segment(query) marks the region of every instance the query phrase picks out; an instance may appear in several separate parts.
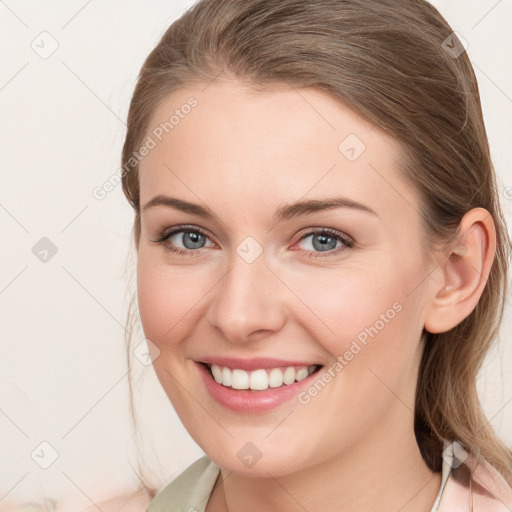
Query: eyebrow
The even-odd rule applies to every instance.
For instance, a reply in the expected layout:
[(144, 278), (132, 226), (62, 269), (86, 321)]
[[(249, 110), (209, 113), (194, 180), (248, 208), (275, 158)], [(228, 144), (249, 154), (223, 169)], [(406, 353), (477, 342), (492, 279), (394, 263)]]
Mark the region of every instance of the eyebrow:
[[(305, 215), (338, 208), (349, 208), (379, 216), (374, 210), (363, 204), (345, 197), (332, 197), (332, 198), (308, 200), (302, 200), (295, 203), (285, 205), (279, 208), (276, 212), (273, 220), (275, 224), (282, 221)], [(157, 195), (142, 207), (142, 211), (146, 211), (153, 207), (161, 205), (173, 208), (180, 211), (208, 219), (217, 219), (216, 215), (207, 207), (172, 197), (163, 195)]]

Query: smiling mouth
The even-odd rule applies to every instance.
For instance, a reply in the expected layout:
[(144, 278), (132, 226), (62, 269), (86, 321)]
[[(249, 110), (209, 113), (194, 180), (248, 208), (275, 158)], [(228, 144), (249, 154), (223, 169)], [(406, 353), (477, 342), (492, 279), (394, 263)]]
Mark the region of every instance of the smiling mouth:
[(319, 371), (324, 366), (317, 364), (306, 366), (295, 366), (271, 368), (258, 369), (250, 371), (207, 363), (200, 363), (207, 369), (213, 379), (219, 384), (225, 387), (236, 390), (264, 391), (268, 389), (277, 389), (300, 381)]

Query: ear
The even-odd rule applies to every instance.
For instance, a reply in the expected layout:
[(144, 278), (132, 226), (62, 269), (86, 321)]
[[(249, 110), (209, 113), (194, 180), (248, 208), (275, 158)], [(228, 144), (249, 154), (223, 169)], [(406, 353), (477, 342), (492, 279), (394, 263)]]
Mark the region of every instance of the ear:
[(425, 330), (431, 333), (438, 333), (445, 332), (456, 326), (470, 314), (476, 306), (484, 290), (495, 255), (496, 247), (496, 237), (495, 226), (491, 215), (486, 209), (478, 207), (471, 210), (465, 214), (459, 225), (459, 234), (452, 247), (443, 254), (440, 267), (442, 271), (441, 278), (436, 283), (425, 320)]

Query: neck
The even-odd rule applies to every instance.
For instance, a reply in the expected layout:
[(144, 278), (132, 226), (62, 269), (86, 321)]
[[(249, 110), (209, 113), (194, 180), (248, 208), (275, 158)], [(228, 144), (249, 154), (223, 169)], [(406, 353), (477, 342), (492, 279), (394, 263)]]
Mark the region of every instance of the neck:
[(352, 446), (318, 464), (279, 477), (257, 478), (226, 472), (222, 469), (207, 507), (207, 512), (254, 512), (264, 510), (278, 510), (282, 512), (303, 512), (307, 510), (317, 510), (343, 512), (397, 511), (404, 512), (430, 512), (440, 488), (442, 474), (431, 472), (423, 460), (414, 435), (412, 414), (408, 410), (399, 426), (396, 421), (386, 426), (382, 423), (362, 437)]

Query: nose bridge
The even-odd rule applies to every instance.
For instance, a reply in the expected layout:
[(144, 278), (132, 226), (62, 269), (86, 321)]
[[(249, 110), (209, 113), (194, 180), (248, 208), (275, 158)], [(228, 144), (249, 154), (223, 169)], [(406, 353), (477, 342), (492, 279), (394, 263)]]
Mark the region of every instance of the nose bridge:
[(261, 249), (257, 255), (256, 247), (250, 241), (240, 243), (232, 254), (228, 266), (228, 270), (217, 287), (209, 312), (210, 323), (221, 330), (227, 339), (231, 341), (246, 341), (251, 334), (257, 331), (277, 331), (282, 325), (285, 318), (283, 307), (275, 293), (270, 293), (278, 283), (269, 283), (275, 278), (267, 267), (267, 261)]

